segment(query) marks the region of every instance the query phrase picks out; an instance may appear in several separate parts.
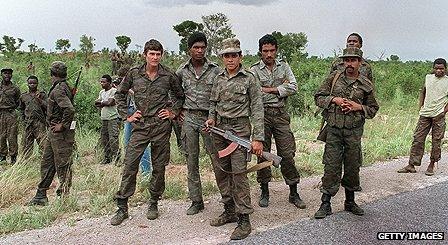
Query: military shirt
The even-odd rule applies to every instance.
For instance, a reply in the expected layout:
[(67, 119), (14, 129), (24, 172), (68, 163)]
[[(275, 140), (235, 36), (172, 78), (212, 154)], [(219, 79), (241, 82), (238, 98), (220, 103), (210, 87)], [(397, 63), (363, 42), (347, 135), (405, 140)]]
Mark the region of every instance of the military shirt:
[(48, 124), (51, 125), (62, 123), (65, 130), (69, 129), (71, 124), (74, 119), (75, 111), (72, 101), (73, 101), (73, 96), (70, 88), (65, 80), (63, 80), (53, 84), (50, 90), (48, 98), (47, 119)]
[[(361, 65), (359, 68), (359, 73), (367, 78), (373, 83), (374, 83), (372, 69), (371, 70), (371, 65), (364, 59), (362, 59)], [(333, 62), (330, 73), (337, 71), (344, 72), (345, 70), (345, 66), (343, 61), (340, 57)]]
[(229, 77), (227, 70), (222, 71), (215, 79), (210, 98), (211, 105), (209, 112), (209, 119), (217, 120), (217, 116), (223, 118), (228, 118), (251, 117), (252, 126), (253, 126), (252, 140), (264, 141), (264, 112), (263, 108), (261, 87), (258, 80), (253, 73), (240, 67), (238, 72), (234, 77)]
[(263, 103), (265, 107), (284, 107), (286, 102), (286, 98), (296, 93), (297, 91), (297, 84), (296, 79), (289, 65), (285, 61), (281, 60), (276, 60), (274, 65), (272, 71), (270, 70), (262, 60), (251, 66), (251, 70), (259, 80), (262, 87), (277, 87), (279, 94), (265, 93), (263, 91)]
[[(136, 110), (141, 110), (143, 118), (157, 116), (160, 110), (167, 109), (172, 106), (171, 111), (177, 115), (178, 115), (185, 99), (185, 96), (180, 81), (176, 75), (163, 66), (159, 64), (157, 77), (152, 81), (146, 74), (146, 62), (142, 65), (131, 69), (127, 74), (118, 88), (115, 97), (117, 104), (119, 114), (122, 119), (127, 119), (128, 104), (127, 98), (129, 89), (134, 90), (134, 99)], [(170, 96), (170, 92), (176, 101), (171, 106)]]
[[(337, 72), (334, 72), (328, 76), (315, 95), (315, 101), (316, 105), (324, 109), (323, 114), (324, 118), (330, 126), (349, 129), (361, 126), (364, 124), (366, 118), (369, 119), (373, 118), (376, 114), (379, 108), (379, 106), (376, 100), (374, 92), (374, 86), (368, 79), (363, 76), (359, 76), (358, 78), (352, 80), (347, 78), (343, 72), (334, 83), (333, 93), (330, 95), (331, 88), (333, 80)], [(340, 97), (349, 99), (362, 105), (362, 111), (357, 111), (346, 113), (342, 112), (341, 107), (331, 102), (334, 97)]]
[(42, 92), (31, 93), (33, 92), (27, 92), (22, 94), (20, 98), (20, 109), (22, 112), (26, 120), (36, 120), (34, 119), (41, 121), (45, 123), (46, 118), (47, 106), (47, 96), (45, 92), (41, 91)]
[(21, 97), (20, 89), (15, 85), (11, 83), (7, 85), (2, 82), (0, 84), (0, 110), (13, 110), (17, 109), (20, 103), (20, 95)]
[(191, 62), (191, 57), (189, 60), (180, 66), (176, 72), (177, 75), (181, 81), (184, 90), (185, 96), (185, 102), (183, 106), (184, 109), (199, 110), (209, 110), (210, 106), (210, 95), (212, 88), (214, 78), (223, 71), (218, 66), (218, 65), (206, 59), (200, 74), (196, 74), (196, 72)]

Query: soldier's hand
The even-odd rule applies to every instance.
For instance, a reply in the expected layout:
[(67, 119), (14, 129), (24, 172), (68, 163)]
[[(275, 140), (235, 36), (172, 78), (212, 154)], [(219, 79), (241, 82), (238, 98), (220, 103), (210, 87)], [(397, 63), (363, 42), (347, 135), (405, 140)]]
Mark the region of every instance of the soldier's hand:
[(129, 122), (135, 122), (140, 120), (142, 116), (141, 111), (138, 110), (133, 113), (135, 114), (133, 114), (126, 119)]
[(205, 127), (201, 130), (208, 132), (210, 132), (209, 126), (210, 127), (214, 127), (215, 125), (215, 120), (213, 119), (209, 119), (204, 122)]
[(256, 154), (257, 156), (261, 156), (263, 151), (263, 145), (261, 141), (257, 141), (255, 140), (251, 142), (252, 153)]
[(348, 113), (354, 111), (358, 111), (362, 110), (362, 105), (351, 100), (345, 99), (344, 98), (342, 105), (341, 103), (342, 110), (344, 113)]
[(343, 98), (339, 97), (334, 97), (332, 100), (332, 102), (339, 106), (341, 106), (343, 104), (344, 100)]
[(175, 114), (169, 110), (167, 109), (163, 109), (159, 111), (158, 117), (164, 120), (166, 119), (170, 119), (171, 120), (175, 118)]
[(64, 128), (62, 123), (58, 123), (56, 124), (52, 124), (50, 127), (52, 131), (53, 133), (54, 131), (54, 133), (63, 131)]
[(183, 122), (185, 118), (185, 110), (181, 110), (181, 111), (178, 116), (177, 119), (179, 122)]

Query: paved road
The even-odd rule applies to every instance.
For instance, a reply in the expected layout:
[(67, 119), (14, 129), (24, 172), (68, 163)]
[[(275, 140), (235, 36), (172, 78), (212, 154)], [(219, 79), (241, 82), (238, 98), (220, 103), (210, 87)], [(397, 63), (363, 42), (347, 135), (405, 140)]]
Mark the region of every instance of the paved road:
[[(448, 187), (448, 180), (438, 184), (411, 192), (406, 192), (373, 202), (363, 206), (366, 212), (365, 216), (356, 216), (347, 212), (340, 212), (332, 215), (322, 220), (308, 219), (303, 219), (295, 223), (278, 228), (259, 233), (244, 240), (240, 244), (448, 244), (448, 197), (447, 193)], [(393, 232), (427, 231), (436, 232), (444, 232), (445, 237), (445, 241), (381, 241), (377, 240), (377, 233), (386, 231)]]

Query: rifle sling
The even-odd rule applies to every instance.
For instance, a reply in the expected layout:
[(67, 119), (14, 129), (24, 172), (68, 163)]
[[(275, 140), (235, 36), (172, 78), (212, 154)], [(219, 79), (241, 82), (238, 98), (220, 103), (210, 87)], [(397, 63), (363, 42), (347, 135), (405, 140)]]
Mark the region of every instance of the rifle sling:
[[(337, 80), (340, 76), (343, 73), (338, 71), (336, 72), (338, 73), (336, 73), (334, 78), (333, 78), (331, 86), (330, 93), (329, 95), (331, 96), (333, 92), (334, 86)], [(322, 116), (322, 119), (320, 127), (319, 132), (321, 132), (325, 125), (325, 120)]]

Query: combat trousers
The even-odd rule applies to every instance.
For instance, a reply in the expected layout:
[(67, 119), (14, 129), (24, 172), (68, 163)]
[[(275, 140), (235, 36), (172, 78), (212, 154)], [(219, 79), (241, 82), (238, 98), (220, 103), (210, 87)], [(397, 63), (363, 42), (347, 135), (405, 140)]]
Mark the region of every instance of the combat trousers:
[(207, 119), (208, 115), (208, 111), (192, 110), (194, 111), (186, 111), (185, 118), (182, 128), (182, 141), (186, 152), (188, 175), (187, 177), (188, 181), (189, 198), (195, 202), (203, 201), (202, 194), (202, 188), (199, 167), (199, 154), (200, 148), (199, 135), (201, 135), (207, 153), (210, 157), (213, 167), (216, 163), (216, 159), (217, 157), (213, 141), (210, 135), (202, 130), (199, 126), (196, 126), (189, 122), (189, 119), (202, 125)]
[[(246, 173), (238, 174), (232, 174), (224, 172), (223, 170), (230, 172), (239, 172), (247, 169), (247, 164), (246, 160), (247, 152), (245, 148), (238, 147), (235, 151), (228, 156), (222, 158), (218, 158), (218, 165), (214, 168), (217, 184), (222, 197), (221, 203), (222, 202), (226, 205), (235, 206), (235, 211), (240, 214), (248, 214), (253, 213), (253, 208), (251, 202), (249, 181)], [(223, 121), (218, 120), (217, 128), (218, 127), (224, 130), (234, 130), (241, 138), (250, 139), (251, 127), (249, 118), (236, 118)], [(222, 150), (232, 143), (218, 135), (213, 135), (213, 139), (215, 144), (216, 150)]]
[(110, 120), (102, 120), (101, 135), (101, 144), (104, 150), (104, 156), (106, 160), (112, 161), (116, 159), (119, 153), (119, 139), (118, 141), (119, 134), (119, 130), (118, 119), (112, 119)]
[(41, 181), (38, 186), (38, 190), (48, 190), (53, 180), (55, 174), (57, 174), (60, 185), (58, 188), (57, 193), (68, 193), (72, 183), (72, 171), (71, 167), (73, 162), (72, 152), (73, 153), (75, 137), (75, 130), (65, 130), (61, 132), (53, 133), (50, 128), (44, 141), (44, 147), (41, 165)]
[[(322, 183), (321, 192), (333, 196), (338, 192), (340, 184), (341, 185), (350, 191), (361, 191), (359, 175), (360, 167), (362, 164), (362, 158), (361, 139), (363, 132), (363, 126), (350, 129), (327, 126), (328, 128), (328, 133), (323, 156), (324, 172), (322, 179)], [(341, 179), (342, 171), (342, 165), (344, 174)]]
[(23, 153), (25, 157), (29, 157), (31, 154), (33, 150), (34, 142), (36, 140), (39, 146), (39, 149), (42, 153), (43, 151), (44, 140), (46, 136), (46, 123), (36, 119), (32, 119), (30, 120), (26, 120), (25, 124), (25, 129), (23, 137)]
[[(271, 143), (272, 137), (274, 137), (277, 153), (282, 159), (280, 166), (283, 177), (287, 185), (293, 185), (298, 184), (300, 180), (300, 176), (295, 165), (294, 156), (295, 156), (296, 146), (295, 139), (290, 127), (290, 117), (285, 107), (266, 107), (264, 111), (264, 124), (265, 140), (263, 144), (264, 151), (271, 152)], [(271, 181), (272, 177), (271, 167), (267, 167), (257, 171), (257, 181), (260, 183), (267, 183)], [(262, 162), (264, 160), (260, 158), (258, 162)]]
[(410, 152), (409, 165), (420, 166), (421, 162), (424, 152), (425, 144), (425, 140), (430, 130), (432, 130), (432, 146), (431, 150), (430, 159), (433, 162), (438, 162), (441, 157), (441, 142), (444, 137), (445, 127), (446, 127), (444, 114), (441, 114), (435, 117), (426, 117), (420, 116), (414, 133), (414, 137)]
[(0, 155), (5, 157), (9, 154), (11, 156), (17, 156), (18, 152), (18, 126), (17, 117), (14, 110), (4, 110), (0, 109)]
[(163, 120), (156, 117), (151, 117), (147, 118), (144, 118), (144, 122), (132, 123), (133, 128), (129, 144), (127, 145), (124, 160), (124, 166), (122, 174), (122, 178), (119, 190), (116, 194), (115, 199), (126, 199), (134, 194), (136, 187), (136, 176), (138, 172), (140, 161), (146, 148), (151, 144), (152, 176), (150, 182), (149, 192), (151, 196), (149, 202), (150, 203), (154, 203), (158, 201), (164, 192), (165, 186), (165, 167), (169, 164), (170, 156), (170, 150), (171, 122), (168, 120)]

